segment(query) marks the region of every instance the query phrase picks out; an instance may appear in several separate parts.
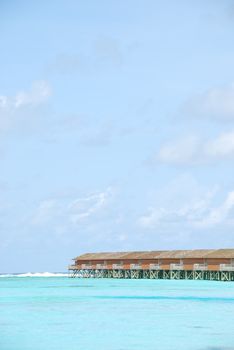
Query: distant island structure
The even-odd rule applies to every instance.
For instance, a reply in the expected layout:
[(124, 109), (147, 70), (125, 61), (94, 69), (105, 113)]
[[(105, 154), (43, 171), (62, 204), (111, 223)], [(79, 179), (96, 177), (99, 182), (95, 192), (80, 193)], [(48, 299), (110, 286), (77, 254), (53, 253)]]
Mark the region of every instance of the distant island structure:
[(68, 267), (71, 277), (98, 278), (113, 278), (136, 279), (171, 279), (204, 280), (234, 281), (234, 249), (202, 249), (200, 250), (180, 250), (158, 251), (124, 252), (87, 253), (79, 256), (74, 259), (74, 264)]

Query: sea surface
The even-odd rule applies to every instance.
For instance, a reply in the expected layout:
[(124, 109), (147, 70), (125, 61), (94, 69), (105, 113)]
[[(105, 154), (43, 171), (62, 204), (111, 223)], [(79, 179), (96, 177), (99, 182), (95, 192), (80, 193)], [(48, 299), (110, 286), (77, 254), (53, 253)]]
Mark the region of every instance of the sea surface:
[(154, 280), (83, 279), (72, 279), (63, 274), (55, 275), (51, 274), (41, 275), (24, 274), (26, 275), (5, 275), (0, 277), (0, 350), (234, 350), (234, 282)]

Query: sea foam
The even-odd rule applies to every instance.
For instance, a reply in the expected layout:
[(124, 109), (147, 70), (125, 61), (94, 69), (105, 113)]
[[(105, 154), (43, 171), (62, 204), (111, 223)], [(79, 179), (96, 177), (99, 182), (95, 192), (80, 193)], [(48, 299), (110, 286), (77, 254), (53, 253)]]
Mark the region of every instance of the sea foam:
[(45, 278), (52, 277), (67, 277), (68, 275), (68, 273), (60, 273), (42, 272), (37, 272), (35, 273), (29, 272), (25, 273), (21, 273), (9, 274), (0, 274), (0, 278), (4, 278), (15, 277), (19, 278), (32, 277), (47, 277)]

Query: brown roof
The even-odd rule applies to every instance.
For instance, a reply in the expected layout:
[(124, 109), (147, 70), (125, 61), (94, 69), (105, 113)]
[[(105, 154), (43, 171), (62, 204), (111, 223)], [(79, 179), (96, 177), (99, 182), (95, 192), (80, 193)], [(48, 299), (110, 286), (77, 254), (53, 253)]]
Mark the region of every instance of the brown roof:
[(204, 249), (200, 250), (182, 250), (160, 251), (152, 251), (130, 252), (115, 252), (93, 253), (88, 253), (78, 256), (73, 260), (117, 260), (146, 259), (171, 259), (194, 258), (234, 258), (234, 249), (223, 249), (213, 250)]
[(210, 253), (214, 252), (214, 250), (176, 250), (172, 251), (168, 251), (161, 254), (160, 254), (159, 258), (162, 259), (172, 258), (176, 259), (191, 258), (204, 258), (208, 257)]
[(126, 254), (130, 254), (126, 252), (105, 252), (103, 253), (87, 253), (79, 256), (74, 259), (75, 260), (103, 260), (103, 259), (107, 260), (118, 259), (123, 258)]
[(234, 249), (220, 249), (218, 250), (214, 250), (207, 256), (210, 258), (233, 258), (234, 260)]

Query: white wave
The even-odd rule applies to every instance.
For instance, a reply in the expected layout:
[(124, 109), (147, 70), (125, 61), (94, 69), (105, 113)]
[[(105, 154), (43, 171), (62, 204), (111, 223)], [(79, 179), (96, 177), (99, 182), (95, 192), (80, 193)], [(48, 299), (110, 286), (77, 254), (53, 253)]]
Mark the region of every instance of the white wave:
[(1, 273), (0, 278), (10, 277), (14, 277), (14, 275), (10, 274), (2, 274)]
[(59, 277), (68, 277), (68, 273), (58, 273), (42, 272), (38, 272), (34, 273), (28, 272), (29, 273), (15, 274), (2, 274), (1, 273), (0, 278), (15, 277), (19, 278), (26, 277)]

